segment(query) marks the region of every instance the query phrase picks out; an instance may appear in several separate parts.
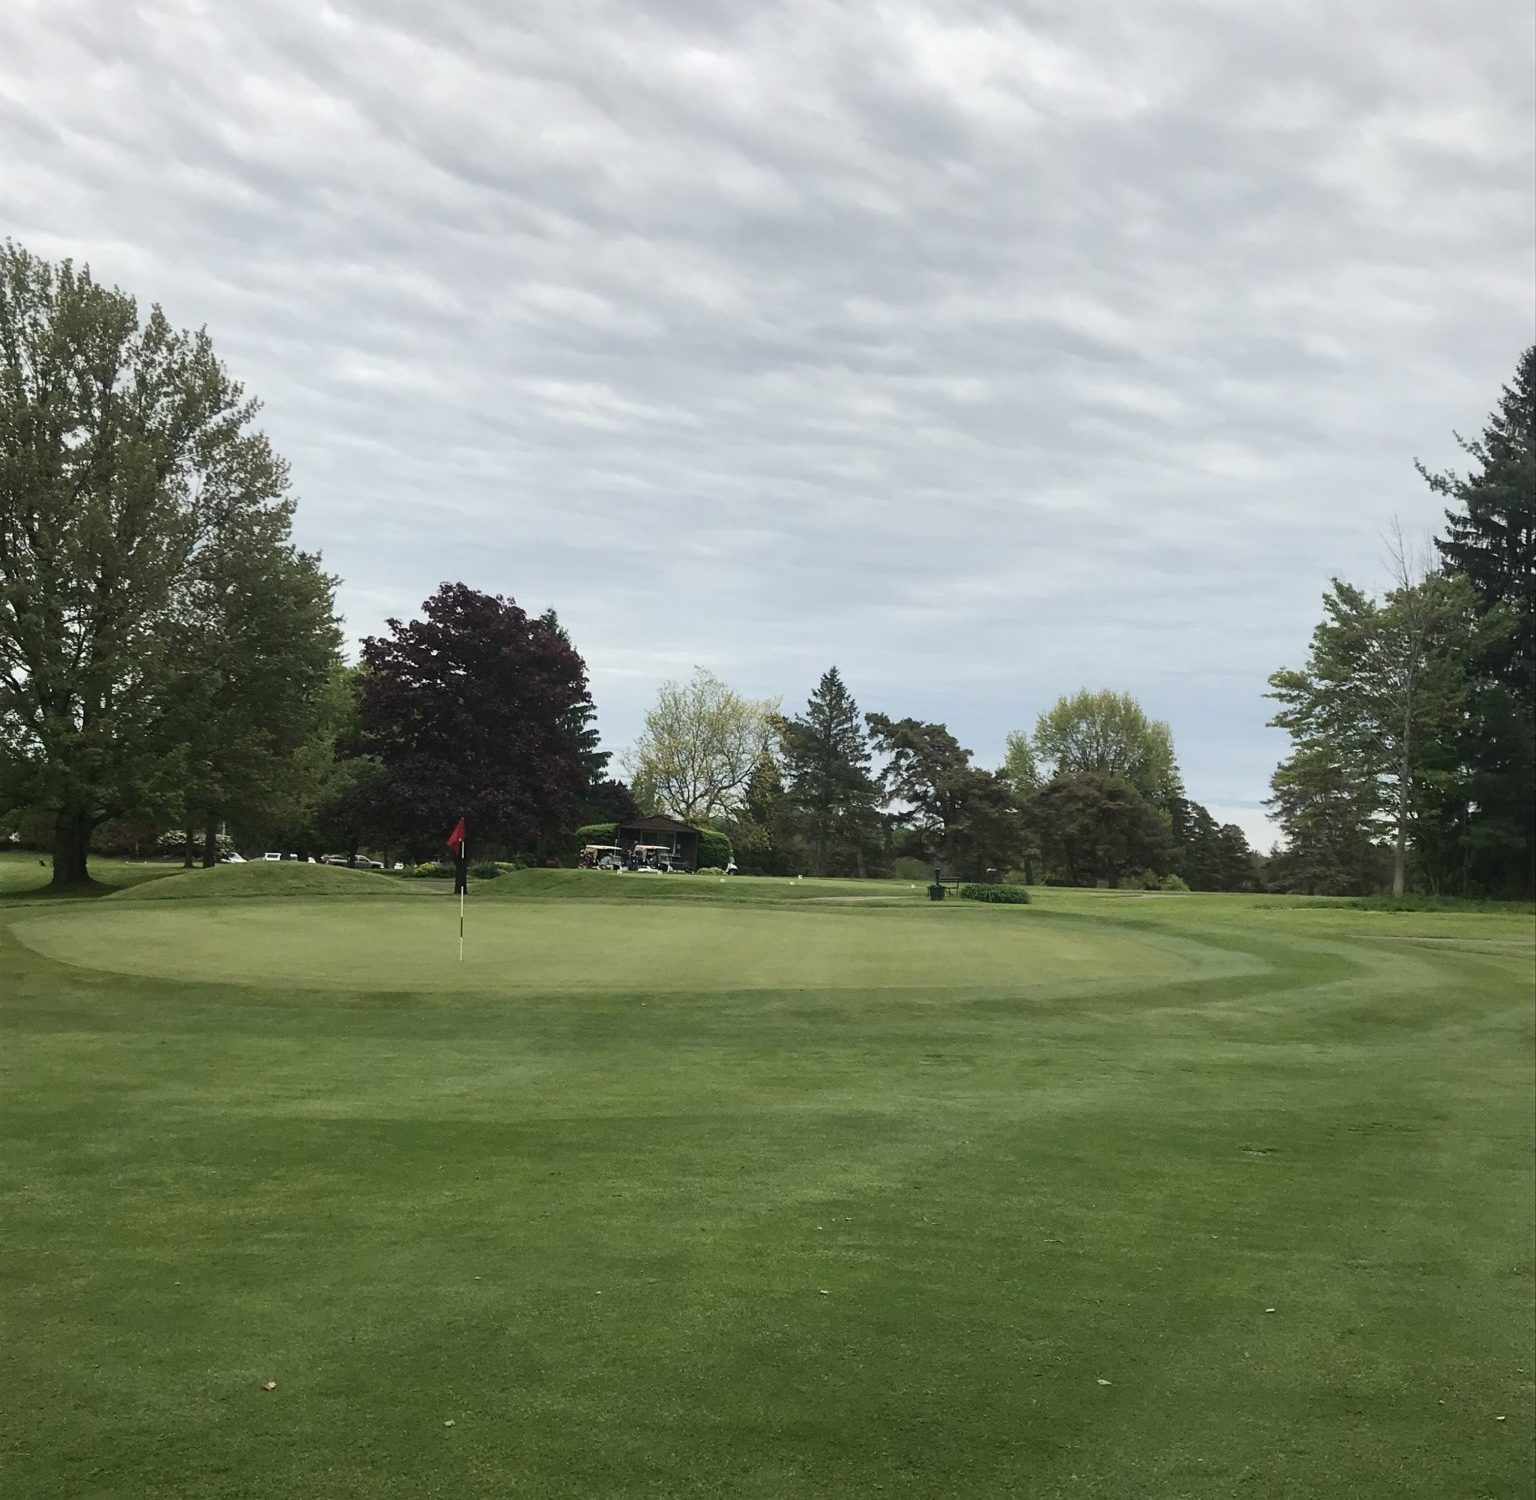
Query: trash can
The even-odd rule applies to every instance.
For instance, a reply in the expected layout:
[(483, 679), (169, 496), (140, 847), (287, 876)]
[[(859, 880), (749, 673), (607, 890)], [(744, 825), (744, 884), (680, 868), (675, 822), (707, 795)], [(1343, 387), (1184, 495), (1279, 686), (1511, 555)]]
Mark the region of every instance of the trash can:
[(940, 901), (944, 899), (946, 894), (946, 889), (943, 884), (936, 882), (927, 887), (930, 900), (936, 901)]

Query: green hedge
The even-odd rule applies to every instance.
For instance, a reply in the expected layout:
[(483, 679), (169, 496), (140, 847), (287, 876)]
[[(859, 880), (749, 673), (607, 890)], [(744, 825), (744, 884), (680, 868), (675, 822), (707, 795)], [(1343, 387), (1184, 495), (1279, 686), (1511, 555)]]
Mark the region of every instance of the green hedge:
[(578, 850), (583, 846), (589, 844), (600, 844), (611, 845), (615, 842), (617, 824), (610, 822), (578, 827), (571, 836)]
[(964, 899), (1001, 904), (1028, 904), (1031, 899), (1028, 889), (1024, 886), (1012, 884), (963, 884), (958, 889), (959, 896)]
[(713, 829), (699, 828), (698, 833), (697, 855), (695, 865), (697, 869), (712, 868), (724, 869), (732, 859), (733, 853), (731, 841), (725, 834)]

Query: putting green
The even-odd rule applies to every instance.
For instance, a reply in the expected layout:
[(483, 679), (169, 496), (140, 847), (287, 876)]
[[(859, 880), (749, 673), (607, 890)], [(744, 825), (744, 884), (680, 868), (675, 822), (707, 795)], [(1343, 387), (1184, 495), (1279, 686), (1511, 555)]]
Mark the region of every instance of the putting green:
[(88, 969), (182, 980), (368, 990), (454, 993), (462, 991), (637, 993), (744, 990), (934, 988), (1031, 991), (1061, 983), (1158, 979), (1246, 967), (1241, 957), (1185, 939), (1037, 913), (972, 909), (747, 908), (705, 904), (567, 903), (489, 904), (469, 912), (465, 962), (457, 963), (457, 911), (449, 901), (423, 897), (419, 902), (357, 900), (321, 908), (289, 903), (137, 903), (45, 914), (17, 922), (14, 931), (25, 944), (46, 957)]

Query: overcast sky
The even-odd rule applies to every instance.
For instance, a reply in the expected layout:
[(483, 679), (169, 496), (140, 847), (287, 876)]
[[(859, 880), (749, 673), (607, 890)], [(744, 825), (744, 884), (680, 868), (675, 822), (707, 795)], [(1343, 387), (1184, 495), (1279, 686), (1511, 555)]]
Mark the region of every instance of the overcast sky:
[(1411, 461), (1453, 462), (1452, 428), (1476, 432), (1533, 333), (1533, 15), (1525, 0), (1143, 0), (1115, 5), (706, 0), (164, 0), (6, 0), (0, 7), (0, 230), (48, 257), (73, 256), (182, 324), (207, 326), (293, 470), (300, 541), (325, 553), (354, 639), (452, 579), (559, 612), (587, 659), (606, 743), (622, 749), (662, 680), (705, 664), (741, 691), (798, 705), (834, 661), (864, 708), (942, 720), (986, 763), (1060, 695), (1086, 685), (1127, 689), (1172, 726), (1190, 794), (1267, 843), (1261, 800), (1285, 739), (1267, 728), (1266, 675), (1301, 660), (1330, 574), (1378, 584), (1391, 518), (1426, 535), (1439, 516)]

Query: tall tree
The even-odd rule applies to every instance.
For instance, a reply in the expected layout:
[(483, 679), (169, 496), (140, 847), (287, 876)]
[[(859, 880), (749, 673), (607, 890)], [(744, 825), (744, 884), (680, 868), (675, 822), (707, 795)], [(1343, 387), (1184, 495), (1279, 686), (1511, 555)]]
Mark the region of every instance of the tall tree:
[(875, 749), (888, 758), (881, 787), (896, 810), (896, 819), (913, 832), (921, 856), (940, 862), (957, 873), (979, 879), (990, 869), (1005, 869), (1017, 863), (1021, 842), (1020, 822), (1010, 785), (1001, 774), (975, 767), (970, 751), (961, 746), (944, 725), (871, 713), (866, 716)]
[(1222, 824), (1217, 833), (1216, 883), (1214, 889), (1225, 892), (1253, 891), (1257, 888), (1257, 857), (1241, 828), (1234, 824)]
[(1242, 830), (1234, 824), (1219, 825), (1204, 806), (1185, 797), (1174, 798), (1168, 810), (1172, 835), (1180, 855), (1178, 872), (1193, 891), (1249, 891), (1255, 887), (1255, 857)]
[(721, 821), (720, 827), (728, 836), (741, 873), (755, 875), (782, 875), (790, 873), (793, 853), (782, 774), (774, 756), (765, 748), (749, 778), (742, 798), (730, 817)]
[(1088, 771), (1057, 777), (1031, 798), (1026, 814), (1038, 833), (1046, 857), (1076, 885), (1085, 885), (1101, 879), (1114, 888), (1131, 871), (1148, 870), (1158, 874), (1168, 873), (1178, 858), (1167, 818), (1123, 777)]
[(1285, 838), (1284, 846), (1272, 852), (1267, 868), (1267, 886), (1276, 891), (1325, 895), (1362, 895), (1372, 893), (1390, 874), (1391, 859), (1379, 841), (1381, 794), (1376, 780), (1361, 776), (1326, 739), (1312, 739), (1299, 745), (1274, 773), (1268, 805)]
[(641, 804), (691, 823), (729, 817), (741, 806), (748, 784), (769, 741), (777, 704), (743, 698), (705, 668), (698, 667), (688, 683), (665, 682), (628, 759), (632, 789)]
[(1037, 720), (1033, 741), (1033, 753), (1049, 780), (1089, 772), (1121, 778), (1156, 805), (1164, 806), (1182, 790), (1174, 754), (1171, 731), (1165, 722), (1150, 719), (1133, 696), (1108, 690), (1085, 690), (1061, 699)]
[[(1015, 730), (1007, 734), (1005, 744), (1005, 759), (1001, 774), (1011, 793), (1014, 807), (1022, 813), (1041, 786), (1038, 765), (1032, 740), (1026, 732)], [(1027, 815), (1019, 818), (1020, 837), (1019, 858), (1026, 883), (1035, 884), (1038, 863), (1042, 854), (1036, 828)]]
[(293, 819), (323, 796), (337, 725), (338, 694), (345, 694), (333, 600), (334, 581), (322, 572), (317, 558), (296, 550), (287, 539), (287, 515), (264, 508), (234, 518), (202, 559), (189, 588), (191, 606), (180, 626), (178, 698), (186, 762), (182, 792), (187, 829), (203, 828), (203, 865), (217, 862), (216, 831), (221, 822)]
[(1215, 891), (1223, 888), (1220, 882), (1220, 828), (1205, 806), (1184, 797), (1173, 798), (1168, 810), (1172, 835), (1180, 854), (1179, 874), (1193, 891)]
[(863, 875), (866, 850), (878, 836), (879, 791), (870, 769), (871, 756), (862, 718), (835, 665), (825, 672), (808, 700), (805, 715), (777, 721), (783, 756), (786, 801), (809, 853), (811, 870), (818, 875), (853, 872)]
[(461, 584), (444, 584), (423, 605), (423, 620), (388, 620), (389, 634), (362, 642), (363, 677), (354, 752), (375, 756), (383, 769), (372, 793), (379, 799), (380, 821), (397, 837), (427, 848), (438, 842), (460, 815), (467, 817), (472, 849), (489, 845), (510, 850), (552, 848), (578, 821), (589, 785), (575, 711), (589, 701), (585, 663), (566, 637), (545, 619), (529, 617), (512, 599), (477, 592)]
[(1462, 582), (1441, 575), (1410, 579), (1405, 568), (1399, 584), (1380, 603), (1354, 587), (1336, 580), (1324, 597), (1325, 620), (1315, 629), (1306, 667), (1272, 674), (1270, 695), (1283, 706), (1271, 723), (1290, 732), (1296, 748), (1290, 760), (1277, 771), (1274, 784), (1282, 827), (1291, 812), (1279, 795), (1316, 776), (1324, 786), (1341, 779), (1353, 789), (1344, 803), (1393, 840), (1393, 894), (1404, 891), (1413, 821), (1442, 793), (1425, 775), (1425, 747), (1454, 734), (1466, 695), (1465, 659), (1471, 633), (1468, 591)]
[[(286, 469), (253, 423), (257, 408), (217, 360), (207, 334), (175, 331), (157, 306), (142, 321), (132, 297), (97, 284), (86, 269), (48, 264), (8, 241), (0, 249), (0, 802), (44, 808), (54, 816), (54, 884), (85, 882), (91, 830), (110, 816), (183, 810), (189, 778), (208, 770), (192, 765), (188, 717), (215, 682), (229, 695), (250, 687), (283, 712), (311, 686), (307, 674), (290, 690), (266, 666), (284, 647), (280, 622), (262, 616), (257, 590), (265, 569), (309, 589), (314, 641), (329, 641), (328, 606), (317, 568), (290, 549)], [(187, 652), (219, 634), (240, 640), (239, 654)], [(216, 579), (224, 589), (208, 631), (195, 624)], [(226, 762), (219, 798), (238, 792), (241, 769)], [(241, 566), (226, 573), (225, 561), (236, 554)]]
[(1482, 624), (1470, 664), (1472, 684), (1466, 721), (1456, 751), (1469, 770), (1467, 856), (1473, 879), (1481, 888), (1529, 897), (1536, 892), (1536, 617), (1536, 347), (1527, 347), (1480, 439), (1458, 441), (1474, 465), (1465, 477), (1418, 468), (1434, 490), (1451, 500), (1447, 534), (1436, 543), (1446, 568), (1468, 580)]

